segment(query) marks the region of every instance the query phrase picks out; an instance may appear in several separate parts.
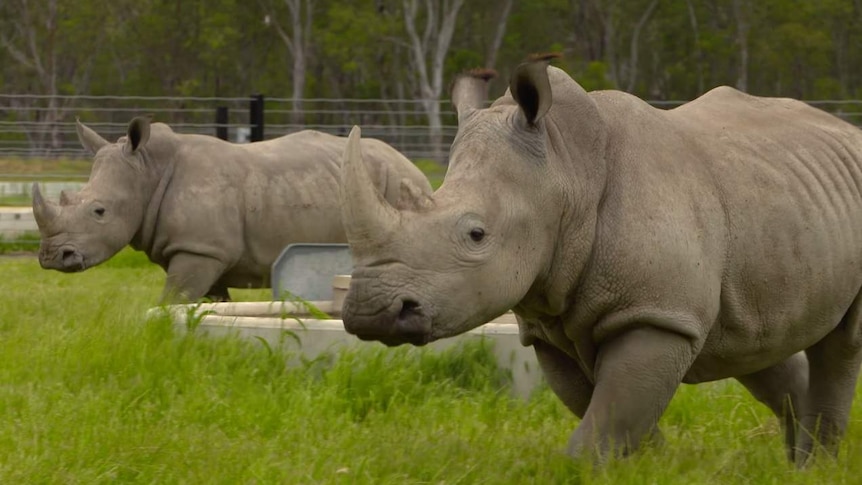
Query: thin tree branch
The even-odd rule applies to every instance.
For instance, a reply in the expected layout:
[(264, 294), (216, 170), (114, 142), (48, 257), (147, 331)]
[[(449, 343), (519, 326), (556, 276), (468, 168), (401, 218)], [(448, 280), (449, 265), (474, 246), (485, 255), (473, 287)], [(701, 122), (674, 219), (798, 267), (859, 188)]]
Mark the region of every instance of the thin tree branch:
[(291, 38), (282, 27), (280, 22), (279, 22), (274, 10), (269, 2), (264, 0), (258, 0), (258, 3), (266, 16), (266, 21), (267, 25), (272, 25), (281, 39), (287, 47), (290, 54), (294, 57), (296, 48)]
[(413, 55), (411, 57), (418, 74), (420, 86), (420, 90), (424, 91), (428, 85), (428, 81), (427, 70), (424, 59), (424, 50), (422, 44), (415, 27), (417, 4), (417, 0), (403, 0), (404, 10), (404, 18), (406, 31), (411, 42), (409, 46)]
[(637, 78), (637, 73), (639, 49), (639, 37), (644, 27), (649, 20), (658, 5), (658, 0), (652, 0), (652, 1), (642, 15), (637, 24), (633, 32), (630, 47), (630, 69), (628, 85), (626, 91), (631, 92), (635, 86)]
[(485, 67), (493, 69), (495, 67), (497, 56), (502, 44), (506, 31), (509, 18), (513, 4), (513, 0), (504, 0), (503, 6), (499, 17), (492, 42), (487, 52), (486, 56)]

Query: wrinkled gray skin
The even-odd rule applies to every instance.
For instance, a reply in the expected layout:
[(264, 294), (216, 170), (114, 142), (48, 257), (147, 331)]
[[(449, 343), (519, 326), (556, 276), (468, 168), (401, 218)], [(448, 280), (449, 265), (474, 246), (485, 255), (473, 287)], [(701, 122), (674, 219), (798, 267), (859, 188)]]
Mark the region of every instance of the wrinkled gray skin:
[(513, 308), (519, 320), (522, 342), (533, 347), (551, 388), (581, 421), (569, 442), (569, 453), (603, 458), (632, 451), (649, 438), (661, 438), (656, 424), (679, 385), (734, 377), (783, 420), (789, 458), (803, 464), (818, 443), (834, 453), (847, 424), (862, 354), (859, 299), (862, 273), (862, 131), (800, 101), (753, 97), (723, 86), (677, 109), (661, 111), (626, 93), (611, 91), (587, 93), (563, 72), (541, 61), (518, 66), (507, 94), (483, 110), (478, 80), (465, 77), (456, 81), (452, 95), (460, 120), (444, 184), (430, 197), (417, 197), (411, 211), (392, 208), (374, 189), (352, 133), (343, 168), (343, 211), (356, 268), (342, 314), (349, 333), (389, 344), (420, 344), (466, 332)]
[[(59, 204), (44, 200), (34, 184), (33, 209), (42, 237), (39, 259), (42, 267), (68, 272), (81, 271), (103, 262), (127, 245), (143, 251), (168, 272), (162, 301), (171, 303), (207, 297), (216, 300), (229, 299), (228, 287), (269, 287), (271, 265), (283, 248), (292, 243), (346, 243), (339, 205), (340, 166), (346, 139), (314, 131), (304, 131), (254, 144), (233, 144), (208, 136), (175, 134), (169, 126), (140, 117), (130, 123), (127, 135), (112, 144), (79, 122), (77, 128), (81, 144), (96, 156), (89, 181), (79, 193), (61, 195)], [(363, 140), (362, 153), (369, 159), (374, 185), (385, 194), (386, 201), (397, 205), (405, 187), (419, 194), (432, 192), (425, 175), (395, 149), (378, 140)]]

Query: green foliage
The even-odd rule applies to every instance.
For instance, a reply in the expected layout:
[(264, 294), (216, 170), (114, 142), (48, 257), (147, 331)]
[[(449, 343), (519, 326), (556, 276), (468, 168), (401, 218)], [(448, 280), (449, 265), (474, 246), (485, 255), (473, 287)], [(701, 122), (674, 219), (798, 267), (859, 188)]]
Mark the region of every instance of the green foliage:
[(598, 61), (593, 61), (588, 63), (582, 72), (573, 75), (585, 90), (589, 91), (607, 89), (612, 89), (615, 87), (608, 77), (607, 66), (604, 62)]
[[(503, 93), (511, 68), (529, 53), (553, 50), (566, 54), (560, 65), (594, 89), (626, 85), (634, 75), (636, 95), (662, 99), (689, 99), (719, 84), (735, 85), (745, 69), (750, 93), (795, 96), (810, 99), (858, 93), (862, 80), (862, 6), (855, 0), (737, 2), (726, 0), (662, 2), (644, 24), (637, 42), (633, 34), (651, 0), (633, 0), (629, 2), (573, 2), (566, 0), (540, 0), (514, 3), (495, 63), (501, 75), (491, 84), (493, 96)], [(6, 92), (49, 93), (51, 73), (38, 71), (35, 61), (56, 68), (58, 93), (150, 95), (241, 96), (260, 91), (272, 96), (290, 96), (292, 53), (273, 26), (264, 22), (266, 14), (278, 19), (288, 35), (292, 34), (289, 11), (284, 2), (225, 0), (183, 2), (115, 0), (86, 0), (62, 3), (54, 18), (46, 7), (24, 8), (25, 2), (12, 1), (0, 3), (0, 31), (7, 33), (9, 48), (0, 48), (3, 87)], [(343, 2), (319, 0), (300, 3), (312, 6), (306, 97), (400, 98), (417, 96), (410, 41), (404, 29), (403, 2)], [(484, 65), (498, 28), (500, 1), (472, 0), (462, 7), (444, 66), (446, 81), (463, 69)], [(742, 64), (742, 46), (748, 45), (748, 66)], [(424, 13), (420, 13), (420, 35), (424, 35)]]

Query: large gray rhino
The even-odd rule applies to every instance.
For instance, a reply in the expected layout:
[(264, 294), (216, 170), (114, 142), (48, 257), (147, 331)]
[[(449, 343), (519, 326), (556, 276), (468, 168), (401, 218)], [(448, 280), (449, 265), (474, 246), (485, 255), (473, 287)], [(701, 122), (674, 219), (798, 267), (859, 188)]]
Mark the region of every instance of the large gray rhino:
[(734, 377), (783, 419), (789, 458), (804, 463), (817, 440), (834, 453), (846, 426), (862, 357), (862, 130), (796, 100), (756, 97), (722, 86), (675, 110), (659, 110), (626, 93), (614, 91), (586, 92), (562, 71), (539, 58), (518, 66), (511, 79), (508, 93), (483, 110), (483, 81), (466, 76), (456, 80), (451, 94), (460, 120), (445, 181), (432, 196), (417, 195), (406, 211), (385, 203), (360, 155), (357, 128), (351, 133), (343, 167), (343, 216), (355, 265), (342, 316), (347, 330), (363, 339), (419, 345), (465, 332), (511, 309), (517, 314), (523, 344), (533, 346), (549, 386), (581, 421), (569, 442), (569, 453), (600, 458), (632, 451), (648, 438), (661, 438), (656, 424), (679, 385)]
[[(218, 300), (229, 299), (228, 287), (269, 287), (271, 265), (286, 244), (307, 242), (346, 243), (339, 206), (340, 164), (347, 139), (309, 130), (254, 144), (232, 144), (210, 136), (176, 134), (165, 123), (151, 123), (147, 117), (132, 119), (126, 135), (112, 144), (78, 121), (77, 130), (81, 144), (96, 157), (89, 180), (78, 194), (61, 194), (59, 205), (43, 198), (36, 184), (33, 188), (33, 211), (42, 236), (39, 258), (42, 267), (68, 272), (82, 271), (106, 260), (127, 245), (144, 252), (168, 273), (162, 301), (173, 302), (207, 297)], [(430, 184), (418, 168), (393, 148), (379, 140), (363, 140), (362, 153), (369, 159), (375, 185), (389, 203), (397, 204), (405, 187), (417, 193), (431, 194)]]

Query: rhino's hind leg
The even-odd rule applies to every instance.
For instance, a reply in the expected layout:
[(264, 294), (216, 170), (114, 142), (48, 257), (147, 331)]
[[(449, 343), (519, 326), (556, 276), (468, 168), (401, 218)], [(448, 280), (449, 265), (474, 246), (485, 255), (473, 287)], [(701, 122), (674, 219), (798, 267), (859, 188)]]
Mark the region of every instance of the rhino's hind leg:
[(583, 420), (569, 441), (569, 454), (576, 456), (586, 453), (597, 454), (600, 458), (608, 454), (626, 454), (638, 448), (644, 441), (657, 436), (657, 423), (696, 356), (695, 344), (686, 336), (649, 326), (642, 326), (625, 332), (600, 346), (597, 358), (595, 388)]
[(805, 350), (809, 364), (809, 389), (800, 422), (801, 428), (797, 442), (796, 461), (801, 465), (811, 456), (817, 445), (833, 455), (837, 454), (839, 443), (845, 431), (848, 421), (862, 359), (862, 305), (859, 294), (838, 326), (817, 343)]
[(207, 295), (221, 276), (225, 269), (225, 264), (215, 258), (189, 253), (180, 252), (173, 256), (168, 265), (166, 283), (162, 297), (162, 303), (173, 303), (195, 301)]
[(794, 451), (798, 434), (798, 419), (802, 414), (802, 407), (808, 388), (808, 362), (804, 353), (799, 352), (793, 355), (781, 363), (757, 372), (737, 378), (750, 392), (757, 400), (768, 406), (781, 422), (784, 433), (788, 459), (794, 460)]

